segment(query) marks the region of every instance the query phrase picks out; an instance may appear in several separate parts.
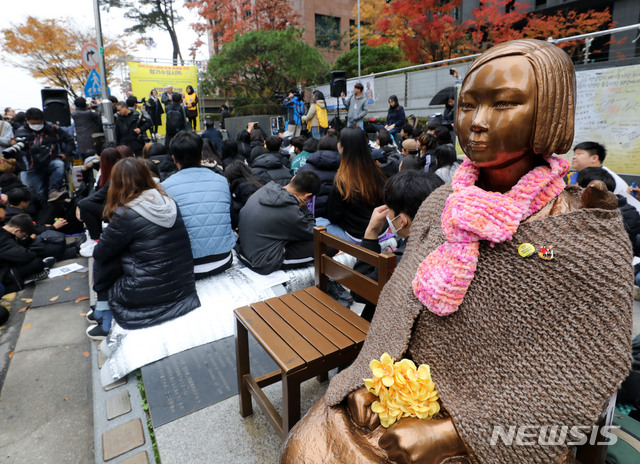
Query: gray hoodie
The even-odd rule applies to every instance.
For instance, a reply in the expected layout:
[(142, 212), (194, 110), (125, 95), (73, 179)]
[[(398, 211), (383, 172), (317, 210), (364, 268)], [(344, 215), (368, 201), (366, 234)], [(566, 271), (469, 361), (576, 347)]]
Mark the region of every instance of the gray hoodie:
[(290, 193), (281, 186), (272, 181), (267, 184), (252, 195), (240, 212), (239, 221), (239, 233), (238, 250), (254, 271), (264, 275), (268, 274), (277, 270), (281, 267), (284, 260), (286, 244), (290, 242), (312, 241), (315, 222), (313, 215), (306, 207), (300, 207), (297, 198)]
[(342, 98), (343, 105), (347, 108), (347, 118), (349, 124), (358, 123), (363, 120), (368, 113), (368, 108), (367, 99), (363, 92), (358, 98), (353, 92), (346, 100)]
[(175, 223), (177, 216), (177, 207), (175, 201), (170, 197), (162, 194), (156, 189), (150, 189), (145, 191), (138, 197), (126, 205), (144, 218), (153, 223), (162, 227), (171, 228)]

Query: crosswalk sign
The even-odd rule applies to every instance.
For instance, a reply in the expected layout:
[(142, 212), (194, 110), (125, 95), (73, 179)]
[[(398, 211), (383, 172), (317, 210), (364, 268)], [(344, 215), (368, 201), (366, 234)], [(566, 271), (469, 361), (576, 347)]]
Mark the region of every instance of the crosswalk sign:
[(86, 84), (84, 88), (84, 92), (85, 96), (91, 98), (95, 97), (99, 97), (102, 95), (102, 91), (100, 75), (99, 75), (94, 68), (90, 73)]

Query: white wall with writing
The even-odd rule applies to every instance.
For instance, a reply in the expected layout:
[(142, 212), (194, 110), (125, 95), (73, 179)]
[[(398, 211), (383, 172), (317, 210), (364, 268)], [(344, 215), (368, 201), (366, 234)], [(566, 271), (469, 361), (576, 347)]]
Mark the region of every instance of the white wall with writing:
[[(607, 69), (580, 71), (576, 73), (577, 91), (574, 146), (578, 143), (586, 141), (593, 141), (603, 144), (608, 151), (604, 164), (615, 172), (640, 175), (640, 65), (634, 65)], [(573, 152), (573, 148), (567, 155), (569, 159)]]

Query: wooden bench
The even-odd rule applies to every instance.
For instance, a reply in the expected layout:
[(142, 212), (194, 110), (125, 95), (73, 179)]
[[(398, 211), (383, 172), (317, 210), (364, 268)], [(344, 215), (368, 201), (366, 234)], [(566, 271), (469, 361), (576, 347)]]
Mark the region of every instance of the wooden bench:
[[(395, 256), (390, 253), (378, 254), (352, 244), (327, 233), (325, 227), (316, 227), (314, 232), (315, 286), (236, 309), (236, 351), (240, 412), (244, 418), (252, 413), (252, 395), (283, 441), (300, 417), (300, 383), (317, 375), (320, 381), (328, 379), (328, 371), (355, 359), (364, 341), (370, 324), (327, 294), (328, 278), (332, 278), (373, 303), (377, 303), (380, 292), (395, 268)], [(279, 366), (279, 370), (257, 378), (251, 376), (249, 364), (248, 333), (252, 335)], [(378, 268), (379, 282), (375, 281), (332, 259), (326, 254), (328, 246), (347, 253)], [(282, 415), (281, 417), (261, 389), (282, 379)]]

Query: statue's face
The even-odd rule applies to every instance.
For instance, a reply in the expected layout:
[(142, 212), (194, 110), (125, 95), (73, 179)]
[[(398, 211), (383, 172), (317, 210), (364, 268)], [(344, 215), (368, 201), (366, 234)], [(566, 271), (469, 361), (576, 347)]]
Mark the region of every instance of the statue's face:
[(537, 88), (533, 69), (527, 59), (521, 56), (508, 56), (489, 61), (469, 75), (461, 91), (458, 104), (456, 131), (463, 151), (479, 167), (500, 168), (520, 159), (533, 154), (532, 141), (536, 111), (536, 96)]

